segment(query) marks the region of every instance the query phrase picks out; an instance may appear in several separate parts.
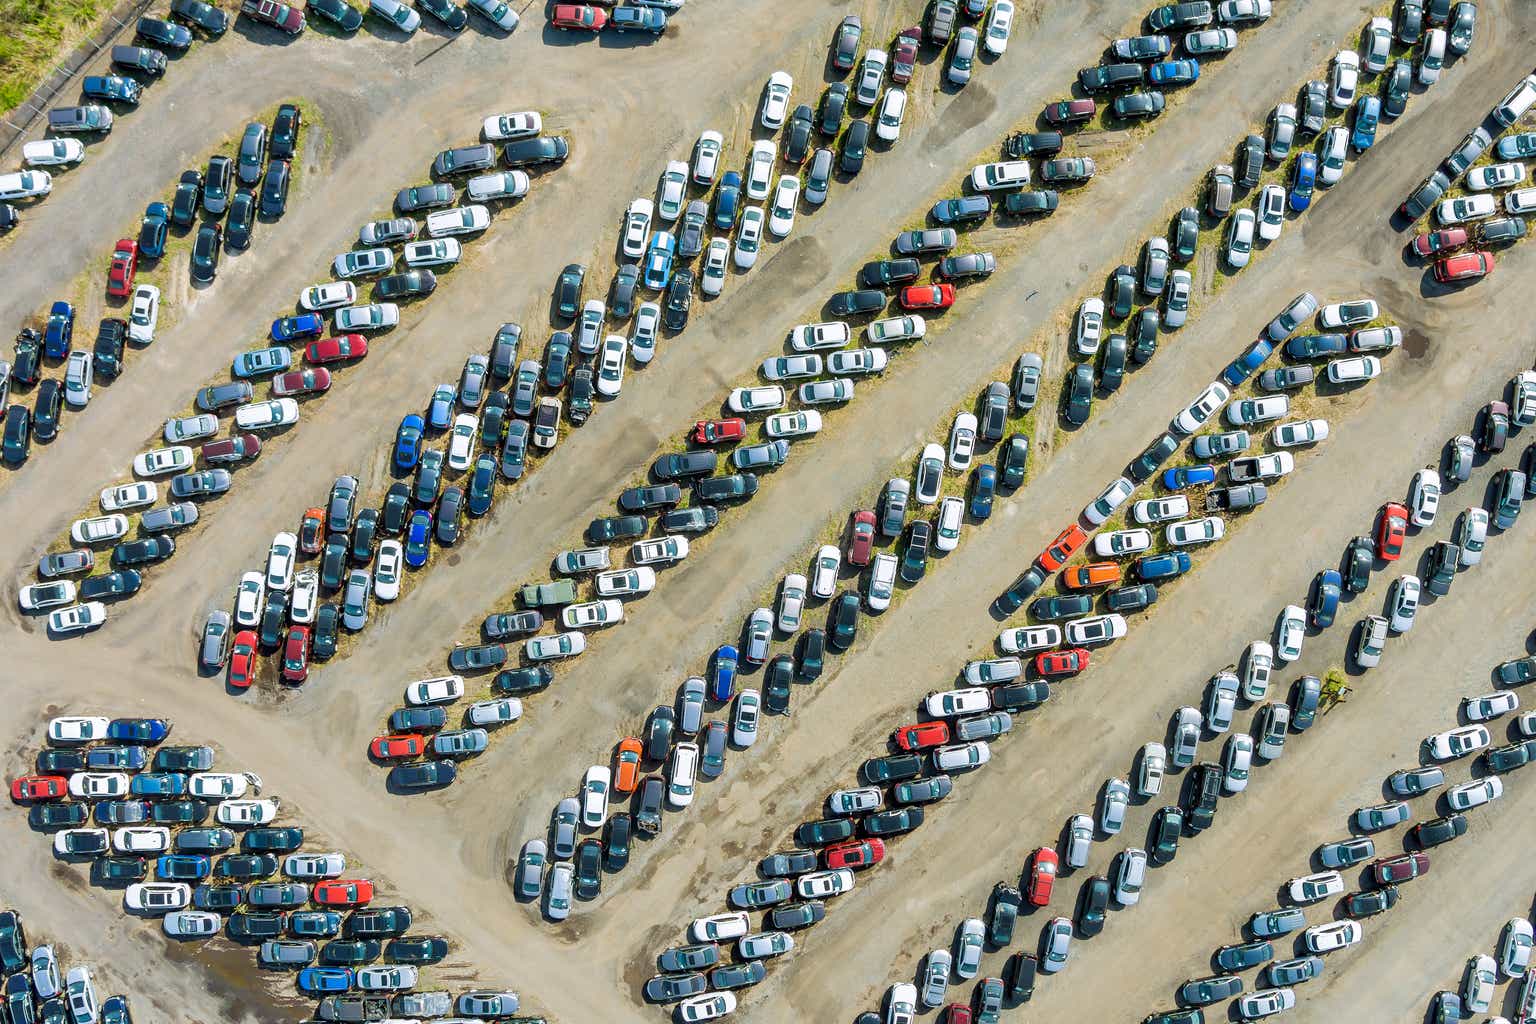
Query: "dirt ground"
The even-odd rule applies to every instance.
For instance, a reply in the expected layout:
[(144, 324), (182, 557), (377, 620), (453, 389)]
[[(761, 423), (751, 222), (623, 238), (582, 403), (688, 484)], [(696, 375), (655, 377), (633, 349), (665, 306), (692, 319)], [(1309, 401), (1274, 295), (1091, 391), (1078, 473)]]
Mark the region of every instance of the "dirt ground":
[[(1068, 210), (1026, 230), (990, 285), (951, 313), (942, 341), (904, 356), (888, 381), (840, 415), (836, 434), (797, 453), (754, 501), (581, 662), (447, 792), (391, 797), (363, 749), (408, 680), (440, 672), (442, 652), (509, 585), (530, 578), (724, 381), (781, 346), (781, 327), (819, 317), (813, 306), (1023, 117), (1051, 98), (1147, 5), (1125, 2), (1023, 4), (1010, 51), (962, 93), (924, 92), (900, 144), (796, 226), (794, 239), (696, 313), (690, 328), (546, 465), (373, 627), (358, 648), (282, 704), (234, 698), (192, 670), (196, 628), (271, 537), (345, 471), (376, 487), (397, 415), (513, 318), (543, 344), (549, 288), (564, 262), (610, 266), (620, 212), (706, 126), (726, 131), (740, 156), (762, 80), (777, 66), (819, 83), (827, 37), (848, 4), (727, 5), (694, 0), (665, 39), (635, 48), (541, 38), (536, 8), (512, 37), (302, 39), (282, 47), (231, 37), (188, 56), (0, 252), (11, 284), (0, 297), (7, 323), (39, 310), (173, 182), (184, 160), (255, 112), (297, 93), (323, 109), (331, 154), (283, 219), (186, 306), (181, 318), (30, 465), (0, 484), (13, 578), (162, 422), (169, 395), (187, 394), (257, 339), (283, 299), (312, 282), (399, 185), (420, 181), (435, 150), (468, 138), (491, 111), (536, 108), (573, 139), (573, 158), (498, 223), (429, 301), (241, 483), (200, 535), (97, 635), (60, 644), (8, 612), (7, 774), (20, 773), (48, 714), (171, 713), (180, 741), (214, 741), (229, 761), (259, 772), (296, 819), (357, 859), (457, 943), (447, 976), (518, 988), (527, 1008), (563, 1022), (661, 1019), (638, 994), (655, 952), (679, 940), (688, 918), (723, 909), (724, 892), (853, 772), (963, 660), (989, 650), (997, 629), (986, 604), (1290, 297), (1305, 288), (1331, 299), (1374, 294), (1414, 338), (1318, 455), (1080, 682), (1066, 685), (910, 836), (779, 963), (737, 1016), (757, 1021), (849, 1020), (938, 946), (1076, 812), (1248, 641), (1269, 635), (1274, 617), (1408, 479), (1531, 357), (1525, 322), (1529, 246), (1510, 252), (1487, 282), (1446, 296), (1404, 261), (1388, 216), (1402, 197), (1528, 67), (1536, 14), (1511, 2), (1483, 3), (1476, 46), (1317, 207), (1222, 293), (1000, 511), (845, 656), (713, 784), (558, 928), (512, 900), (506, 869), (523, 840), (543, 833), (551, 807), (729, 634), (833, 515), (870, 493), (993, 368), (1140, 243), (1145, 229), (1312, 65), (1353, 40), (1371, 5), (1288, 2)], [(1042, 1019), (1132, 1021), (1157, 1008), (1292, 877), (1394, 768), (1414, 760), (1418, 738), (1453, 723), (1457, 697), (1487, 689), (1487, 668), (1525, 650), (1531, 600), (1529, 523), (1491, 541), (1483, 566), (1464, 574), (1339, 707), (1221, 810), (1215, 827), (1151, 876), (1143, 903), (1076, 948), (1067, 973), (1041, 985), (1029, 1012)], [(1435, 870), (1303, 992), (1295, 1020), (1409, 1019), (1530, 901), (1532, 873), (1520, 841), (1532, 784), (1515, 775), (1502, 802), (1474, 812), (1472, 834), (1432, 856)], [(64, 866), (17, 813), (0, 816), (0, 900), (170, 1020), (269, 1020), (299, 1016), (286, 979), (260, 976), (246, 951), (177, 949)], [(1342, 663), (1348, 621), (1377, 608), (1392, 573), (1383, 571), (1279, 682)], [(1491, 470), (1518, 460), (1522, 439), (1447, 498), (1447, 513), (1481, 496)], [(868, 1), (856, 6), (875, 38), (917, 18)], [(1091, 871), (1139, 837), (1153, 808), (1136, 808), (1122, 842), (1096, 845)], [(1042, 914), (1021, 921), (1018, 948), (1031, 948)], [(1447, 514), (1408, 553), (1450, 533)]]

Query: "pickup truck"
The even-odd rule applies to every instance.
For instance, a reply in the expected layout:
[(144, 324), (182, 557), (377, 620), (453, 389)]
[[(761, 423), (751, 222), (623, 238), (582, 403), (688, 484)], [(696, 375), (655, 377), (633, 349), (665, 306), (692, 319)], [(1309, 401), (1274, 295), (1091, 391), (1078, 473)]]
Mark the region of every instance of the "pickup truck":
[(575, 581), (569, 580), (561, 580), (540, 584), (524, 586), (521, 591), (521, 601), (525, 608), (534, 608), (571, 603), (575, 601), (577, 594)]
[(1205, 506), (1207, 512), (1226, 511), (1235, 511), (1255, 507), (1267, 500), (1267, 487), (1262, 483), (1255, 482), (1224, 488), (1214, 489), (1206, 495)]

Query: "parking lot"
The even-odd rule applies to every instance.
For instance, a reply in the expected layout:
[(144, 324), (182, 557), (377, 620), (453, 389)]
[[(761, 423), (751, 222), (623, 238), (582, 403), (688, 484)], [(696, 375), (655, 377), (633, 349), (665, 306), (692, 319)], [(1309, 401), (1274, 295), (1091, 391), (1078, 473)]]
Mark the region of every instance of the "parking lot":
[[(1533, 358), (1527, 336), (1529, 245), (1501, 251), (1496, 274), (1463, 291), (1436, 285), (1388, 217), (1428, 168), (1529, 69), (1536, 14), (1509, 0), (1481, 3), (1476, 43), (1320, 201), (1240, 276), (1228, 279), (1084, 427), (1034, 435), (1029, 483), (882, 617), (864, 619), (858, 643), (712, 782), (566, 921), (552, 924), (508, 886), (520, 845), (546, 831), (550, 809), (678, 687), (852, 507), (870, 507), (882, 482), (1031, 338), (1048, 335), (1047, 381), (1059, 385), (1071, 309), (1171, 215), (1200, 181), (1301, 77), (1350, 44), (1377, 5), (1286, 2), (1151, 127), (1089, 135), (1079, 145), (1109, 168), (1051, 218), (976, 232), (999, 256), (999, 272), (944, 316), (942, 333), (902, 354), (877, 390), (835, 414), (835, 430), (804, 447), (611, 635), (603, 635), (454, 786), (437, 794), (391, 795), (364, 751), (408, 681), (443, 674), (443, 655), (513, 586), (550, 577), (547, 562), (700, 415), (798, 323), (824, 319), (819, 304), (956, 182), (1146, 13), (1145, 2), (1020, 3), (1009, 51), (962, 90), (940, 88), (929, 50), (899, 144), (880, 151), (749, 275), (739, 275), (610, 402), (458, 544), (301, 691), (264, 684), (239, 697), (193, 669), (200, 626), (268, 542), (345, 472), (382, 494), (397, 417), (513, 319), (542, 347), (558, 268), (581, 261), (606, 281), (623, 208), (707, 126), (744, 139), (764, 78), (777, 67), (820, 89), (828, 39), (845, 9), (802, 3), (740, 6), (693, 0), (664, 37), (644, 45), (563, 38), (531, 7), (515, 33), (272, 40), (231, 36), (191, 54), (0, 249), (8, 274), (0, 311), (11, 324), (78, 293), (82, 325), (103, 314), (98, 282), (110, 244), (192, 159), (249, 116), (297, 95), (322, 112), (326, 136), (286, 216), (202, 292), (177, 282), (177, 319), (35, 462), (0, 476), (14, 585), (30, 581), (37, 556), (188, 395), (267, 330), (274, 296), (294, 295), (445, 146), (463, 143), (492, 111), (535, 109), (572, 140), (572, 158), (496, 224), (461, 267), (272, 454), (241, 471), (241, 485), (104, 630), (62, 643), (8, 603), (7, 776), (24, 775), (48, 715), (163, 713), (260, 774), (309, 825), (368, 864), (455, 940), (454, 987), (505, 981), (520, 989), (524, 1010), (564, 1022), (662, 1019), (639, 990), (690, 919), (722, 910), (722, 896), (858, 769), (967, 658), (989, 657), (999, 625), (988, 604), (1293, 294), (1377, 297), (1407, 336), (1382, 378), (1346, 401), (1327, 442), (1082, 678), (1053, 688), (1052, 701), (871, 872), (748, 993), (737, 1015), (759, 1021), (853, 1020), (938, 946), (1076, 812), (1090, 810), (1104, 778), (1129, 772), (1131, 754), (1275, 619), (1387, 502)], [(1489, 539), (1488, 550), (1351, 691), (1166, 866), (1152, 870), (1141, 906), (1119, 912), (1017, 1016), (1135, 1021), (1162, 1008), (1289, 878), (1306, 873), (1316, 844), (1345, 835), (1349, 810), (1379, 800), (1380, 779), (1414, 760), (1419, 738), (1452, 725), (1457, 698), (1488, 690), (1491, 665), (1529, 652), (1530, 522)], [(1533, 874), (1518, 853), (1531, 786), (1518, 776), (1390, 913), (1366, 921), (1362, 947), (1332, 956), (1289, 1020), (1413, 1019), (1511, 916), (1529, 914)], [(57, 930), (55, 939), (163, 1016), (191, 1020), (302, 1019), (310, 1005), (238, 949), (173, 945), (53, 861), (14, 812), (0, 817), (0, 901)], [(1344, 663), (1349, 623), (1378, 609), (1390, 577), (1404, 569), (1381, 570), (1294, 668), (1318, 675)], [(1530, 428), (1446, 497), (1439, 524), (1411, 537), (1405, 562), (1448, 533), (1452, 512), (1482, 501), (1493, 469), (1518, 465)], [(920, 18), (867, 1), (857, 8), (873, 41)], [(1122, 841), (1096, 845), (1090, 872), (1141, 835), (1153, 807), (1136, 807)], [(1014, 948), (1030, 949), (1050, 909), (1022, 919)]]

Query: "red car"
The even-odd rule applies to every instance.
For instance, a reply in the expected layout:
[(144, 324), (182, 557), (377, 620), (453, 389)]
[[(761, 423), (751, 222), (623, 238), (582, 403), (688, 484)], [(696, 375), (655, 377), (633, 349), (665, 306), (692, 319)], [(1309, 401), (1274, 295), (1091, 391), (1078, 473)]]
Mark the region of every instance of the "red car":
[(901, 30), (894, 41), (891, 50), (891, 77), (896, 84), (903, 85), (908, 83), (915, 69), (921, 35), (921, 27), (912, 27)]
[(310, 635), (308, 626), (291, 626), (284, 647), (282, 677), (284, 682), (293, 685), (301, 684), (307, 679)]
[(1429, 857), (1421, 852), (1400, 854), (1375, 860), (1371, 866), (1372, 876), (1379, 887), (1411, 880), (1429, 871)]
[(318, 507), (312, 507), (306, 510), (301, 521), (298, 539), (301, 552), (312, 555), (321, 552), (325, 538), (324, 522), (325, 518), (325, 509)]
[(249, 687), (254, 678), (255, 668), (255, 657), (258, 643), (256, 633), (250, 630), (244, 630), (237, 633), (234, 638), (227, 679), (228, 685), (241, 689)]
[(1065, 650), (1042, 652), (1036, 656), (1034, 664), (1037, 673), (1044, 678), (1059, 678), (1071, 676), (1079, 673), (1089, 666), (1089, 650), (1082, 648), (1070, 648)]
[(1031, 858), (1026, 898), (1032, 905), (1043, 907), (1049, 903), (1059, 869), (1059, 859), (1055, 850), (1049, 847), (1041, 847), (1036, 850)]
[(971, 1010), (967, 1005), (959, 1003), (947, 1005), (946, 1010), (945, 1024), (972, 1024), (973, 1018)]
[(902, 750), (911, 751), (934, 747), (948, 743), (950, 735), (948, 724), (942, 720), (904, 726), (894, 733), (896, 745)]
[(107, 294), (112, 297), (127, 298), (132, 293), (137, 266), (138, 254), (138, 243), (131, 239), (120, 239), (115, 245), (110, 265), (107, 288)]
[(312, 901), (318, 905), (335, 906), (362, 906), (370, 902), (374, 896), (374, 886), (371, 881), (364, 879), (350, 880), (340, 879), (319, 882), (314, 885), (312, 891)]
[(608, 20), (608, 14), (589, 5), (563, 4), (556, 4), (553, 9), (550, 23), (558, 30), (583, 30), (597, 32), (605, 26)]
[(61, 776), (30, 775), (15, 779), (11, 785), (11, 796), (14, 801), (43, 801), (61, 798), (67, 794), (68, 779)]
[(255, 434), (248, 433), (205, 443), (201, 448), (201, 456), (208, 464), (232, 464), (256, 458), (261, 451), (261, 441)]
[(305, 357), (310, 363), (322, 364), (366, 357), (368, 350), (366, 340), (361, 334), (346, 334), (310, 341), (305, 350)]
[(1432, 274), (1438, 283), (1458, 283), (1480, 279), (1493, 271), (1494, 261), (1491, 252), (1476, 251), (1443, 258), (1435, 263)]
[(1469, 244), (1469, 233), (1466, 228), (1454, 227), (1419, 235), (1412, 241), (1412, 251), (1421, 258), (1427, 258)]
[(331, 386), (331, 376), (325, 368), (312, 368), (292, 371), (278, 375), (272, 380), (271, 392), (274, 397), (279, 397), (323, 393)]
[(1059, 534), (1036, 559), (1039, 565), (1050, 573), (1056, 571), (1086, 543), (1087, 535), (1075, 522)]
[(1408, 521), (1408, 511), (1402, 503), (1388, 502), (1380, 508), (1375, 540), (1376, 549), (1379, 557), (1387, 561), (1396, 561), (1400, 556), (1403, 549)]
[(712, 444), (738, 441), (744, 438), (746, 426), (744, 419), (738, 418), (727, 418), (729, 419), (697, 421), (692, 432), (692, 440), (699, 444)]
[(426, 740), (421, 734), (400, 734), (375, 737), (371, 742), (369, 748), (370, 756), (376, 759), (407, 758), (421, 755), (425, 749)]
[(953, 305), (955, 295), (953, 285), (946, 283), (929, 285), (914, 285), (903, 288), (899, 294), (898, 300), (901, 308), (908, 310), (931, 309), (946, 309)]
[(869, 866), (879, 863), (885, 855), (885, 847), (883, 841), (877, 838), (859, 840), (852, 840), (827, 847), (824, 851), (825, 866), (829, 870), (843, 868), (855, 869)]
[(850, 564), (863, 567), (870, 563), (875, 539), (876, 523), (875, 514), (869, 510), (857, 510), (850, 519), (847, 558)]
[(1095, 101), (1084, 98), (1056, 102), (1048, 105), (1044, 111), (1044, 119), (1053, 126), (1060, 126), (1085, 122), (1092, 119), (1096, 111)]

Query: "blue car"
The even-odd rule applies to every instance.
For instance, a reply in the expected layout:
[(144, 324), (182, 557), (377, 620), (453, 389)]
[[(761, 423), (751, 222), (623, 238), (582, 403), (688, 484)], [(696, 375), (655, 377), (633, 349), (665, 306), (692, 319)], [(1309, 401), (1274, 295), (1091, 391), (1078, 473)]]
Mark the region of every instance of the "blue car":
[(407, 527), (405, 549), (405, 560), (407, 565), (413, 568), (418, 568), (425, 565), (429, 556), (432, 531), (432, 514), (428, 511), (421, 508), (412, 513)]
[(286, 347), (273, 347), (241, 353), (232, 362), (232, 373), (237, 378), (244, 379), (287, 371), (292, 363), (292, 351)]
[(1348, 336), (1342, 333), (1300, 335), (1290, 338), (1285, 347), (1285, 354), (1291, 359), (1310, 359), (1345, 353), (1348, 349)]
[(1193, 59), (1181, 59), (1162, 62), (1152, 65), (1148, 72), (1149, 83), (1156, 86), (1182, 85), (1194, 83), (1199, 77), (1200, 69), (1198, 61)]
[(298, 971), (297, 984), (300, 990), (310, 994), (337, 993), (346, 992), (352, 987), (354, 978), (352, 969), (345, 967), (308, 967)]
[(1189, 554), (1182, 552), (1145, 556), (1135, 560), (1134, 569), (1139, 579), (1146, 582), (1171, 578), (1187, 572), (1192, 564)]
[(211, 859), (205, 855), (174, 854), (159, 856), (156, 861), (156, 876), (162, 881), (201, 881), (207, 878), (211, 872)]
[(187, 789), (188, 782), (186, 776), (180, 773), (149, 773), (134, 776), (130, 780), (130, 794), (137, 796), (160, 797), (175, 797), (183, 795)]
[(665, 30), (667, 19), (664, 12), (650, 7), (622, 6), (610, 9), (608, 23), (610, 28), (620, 32), (633, 31), (647, 31), (658, 35)]
[(727, 644), (720, 646), (713, 654), (710, 665), (709, 688), (711, 699), (722, 703), (731, 699), (738, 668), (738, 651), (734, 646)]
[(728, 230), (734, 227), (739, 216), (743, 181), (740, 174), (734, 170), (724, 173), (716, 192), (714, 215), (714, 226), (721, 230)]
[(52, 304), (44, 333), (45, 356), (54, 359), (65, 359), (71, 351), (75, 314), (75, 310), (69, 302), (60, 300)]
[(101, 1024), (132, 1024), (132, 1018), (127, 997), (122, 995), (115, 995), (108, 998), (102, 1003), (100, 1019)]
[(456, 398), (455, 391), (451, 385), (441, 384), (436, 386), (428, 407), (426, 423), (429, 428), (437, 431), (446, 430), (450, 425), (453, 418)]
[(676, 248), (676, 240), (669, 231), (657, 231), (652, 233), (645, 259), (644, 274), (644, 284), (649, 289), (659, 291), (666, 288), (671, 278)]
[(1315, 186), (1318, 166), (1318, 159), (1314, 153), (1304, 152), (1298, 156), (1293, 168), (1292, 185), (1289, 197), (1289, 207), (1296, 212), (1302, 212), (1308, 209)]
[(1308, 600), (1308, 612), (1313, 626), (1320, 629), (1329, 627), (1333, 624), (1342, 594), (1342, 574), (1335, 569), (1327, 569), (1318, 573), (1314, 580)]
[(204, 883), (194, 888), (192, 896), (193, 906), (198, 909), (219, 912), (228, 912), (236, 909), (244, 902), (245, 896), (244, 888), (236, 884), (225, 884), (211, 885)]
[(108, 725), (107, 739), (118, 742), (153, 745), (161, 742), (168, 736), (172, 724), (167, 720), (155, 718), (124, 718), (112, 720)]
[(1375, 96), (1362, 97), (1355, 105), (1354, 122), (1350, 145), (1358, 152), (1362, 152), (1373, 145), (1379, 123), (1381, 112), (1381, 101)]
[(988, 519), (992, 511), (997, 482), (997, 471), (991, 464), (982, 464), (971, 473), (969, 510), (972, 517), (978, 521)]
[(103, 746), (87, 750), (86, 765), (88, 770), (119, 771), (139, 771), (148, 763), (148, 756), (140, 746)]
[(319, 313), (311, 312), (298, 315), (280, 318), (274, 321), (271, 328), (271, 337), (275, 342), (284, 343), (311, 337), (318, 337), (324, 333), (325, 320)]
[(332, 911), (299, 911), (288, 916), (288, 933), (295, 938), (326, 938), (339, 934), (342, 923), (342, 917), (340, 913)]
[(1216, 475), (1214, 467), (1207, 465), (1192, 466), (1171, 468), (1164, 471), (1163, 478), (1163, 486), (1169, 490), (1179, 490), (1189, 487), (1213, 483)]
[(420, 458), (423, 443), (424, 421), (420, 415), (408, 414), (402, 420), (397, 430), (393, 456), (393, 465), (398, 471), (408, 472), (414, 469)]
[(138, 239), (140, 259), (158, 259), (164, 255), (170, 220), (170, 210), (167, 204), (158, 201), (148, 204), (142, 219)]
[(1222, 381), (1230, 387), (1236, 387), (1245, 381), (1268, 357), (1273, 351), (1273, 344), (1266, 338), (1262, 337), (1257, 340), (1236, 359), (1224, 369), (1221, 375)]

